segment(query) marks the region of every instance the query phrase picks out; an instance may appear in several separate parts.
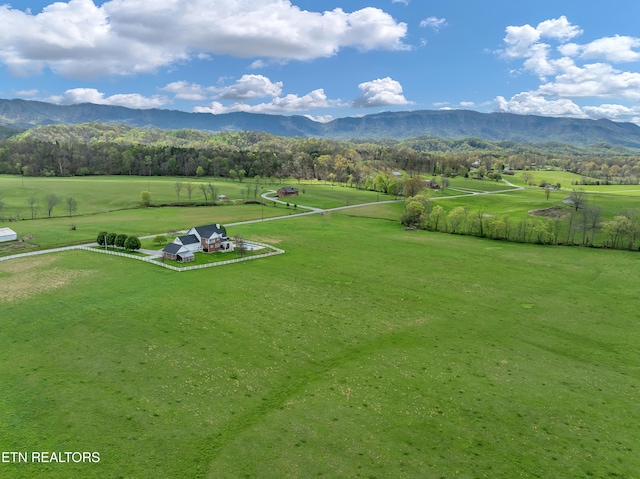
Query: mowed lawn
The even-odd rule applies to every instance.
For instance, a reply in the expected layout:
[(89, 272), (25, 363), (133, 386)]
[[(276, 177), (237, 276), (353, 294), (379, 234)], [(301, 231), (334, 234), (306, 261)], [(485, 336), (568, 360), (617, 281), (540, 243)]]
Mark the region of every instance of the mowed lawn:
[(0, 384), (0, 438), (2, 451), (99, 451), (99, 464), (0, 464), (0, 477), (289, 478), (328, 477), (334, 478), (639, 477), (640, 411), (637, 406), (640, 384), (638, 277), (640, 256), (630, 252), (515, 244), (403, 229), (394, 219), (397, 204), (328, 214), (229, 228), (229, 234), (272, 243), (287, 251), (281, 256), (181, 274), (131, 260), (78, 251), (0, 263)]

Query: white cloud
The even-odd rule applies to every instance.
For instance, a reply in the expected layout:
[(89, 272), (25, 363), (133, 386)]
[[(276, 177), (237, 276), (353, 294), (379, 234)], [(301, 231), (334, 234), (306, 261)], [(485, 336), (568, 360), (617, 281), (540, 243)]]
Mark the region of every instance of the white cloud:
[(118, 94), (106, 97), (104, 93), (92, 88), (78, 88), (67, 90), (62, 96), (51, 96), (45, 100), (54, 103), (68, 105), (72, 104), (87, 103), (122, 106), (137, 109), (148, 109), (160, 107), (168, 103), (167, 97), (159, 96), (147, 97), (137, 94)]
[[(640, 101), (640, 72), (621, 70), (613, 67), (611, 63), (634, 62), (640, 60), (640, 38), (617, 35), (600, 38), (584, 44), (568, 41), (583, 33), (579, 27), (572, 25), (565, 17), (541, 22), (535, 29), (529, 25), (507, 27), (503, 50), (498, 51), (508, 60), (522, 60), (523, 70), (537, 74), (541, 83), (536, 89), (518, 94), (507, 100), (501, 96), (496, 98), (496, 110), (524, 114), (536, 114), (548, 116), (564, 116), (584, 118), (606, 118), (636, 122), (640, 116), (638, 107), (612, 103), (604, 105), (579, 106), (574, 100), (579, 98), (581, 103), (604, 98), (614, 98), (622, 101), (635, 102)], [(560, 42), (554, 49), (550, 43), (542, 42), (543, 38)]]
[(406, 105), (411, 103), (403, 96), (403, 88), (399, 82), (388, 77), (382, 79), (378, 79), (371, 81), (359, 84), (358, 87), (361, 91), (362, 95), (354, 100), (353, 107), (357, 108), (366, 107), (374, 107), (396, 105)]
[(102, 75), (127, 75), (153, 71), (176, 62), (211, 55), (229, 55), (238, 57), (292, 60), (307, 60), (334, 55), (343, 48), (405, 50), (410, 48), (402, 42), (407, 33), (407, 26), (380, 9), (368, 7), (349, 13), (339, 8), (321, 13), (303, 10), (286, 0), (143, 0), (110, 0), (97, 7), (92, 0), (71, 0), (51, 4), (35, 15), (6, 5), (0, 6), (0, 59), (14, 75), (28, 76), (40, 73), (45, 68), (66, 76), (87, 78)]
[(580, 106), (568, 99), (549, 100), (534, 92), (525, 92), (514, 96), (509, 101), (499, 95), (495, 100), (496, 107), (494, 111), (518, 114), (526, 114), (556, 117), (565, 117), (597, 119), (607, 119), (615, 121), (622, 121), (640, 124), (640, 106), (628, 106), (617, 104), (603, 104), (595, 106)]
[(640, 124), (640, 106), (636, 106), (630, 107), (617, 104), (604, 104), (597, 106), (587, 106), (583, 107), (583, 110), (590, 118), (595, 119), (604, 118), (616, 121), (625, 121)]
[(541, 33), (534, 28), (527, 24), (523, 26), (508, 26), (506, 29), (506, 34), (504, 41), (506, 44), (506, 48), (501, 52), (508, 58), (525, 58), (530, 56), (530, 52), (531, 46), (539, 40)]
[(192, 110), (197, 113), (202, 113), (221, 114), (229, 112), (227, 108), (219, 102), (214, 101), (208, 106), (197, 106)]
[(303, 115), (306, 117), (312, 120), (313, 121), (321, 123), (327, 123), (333, 120), (334, 119), (332, 115), (323, 115), (317, 116), (307, 115)]
[(632, 100), (640, 100), (640, 72), (625, 72), (614, 69), (611, 65), (602, 63), (584, 65), (583, 67), (575, 66), (567, 68), (566, 72), (555, 77), (554, 81), (543, 84), (538, 89), (539, 93), (546, 96), (565, 97), (598, 97), (621, 98)]
[(392, 3), (401, 3), (405, 5), (408, 5), (410, 2), (410, 0), (392, 0)]
[(585, 118), (586, 114), (575, 103), (568, 99), (548, 100), (542, 96), (529, 92), (525, 92), (513, 96), (509, 101), (500, 95), (496, 99), (496, 111), (510, 113), (525, 115), (556, 116), (568, 117)]
[(561, 18), (548, 20), (541, 22), (537, 25), (536, 29), (540, 34), (543, 37), (556, 39), (560, 41), (565, 42), (573, 38), (582, 34), (584, 32), (577, 26), (571, 25), (571, 24), (564, 15), (560, 17)]
[(184, 81), (179, 81), (175, 82), (172, 82), (159, 90), (164, 91), (174, 94), (175, 98), (183, 100), (200, 101), (207, 99), (210, 95), (211, 89), (203, 87), (200, 85)]
[(582, 46), (578, 44), (574, 43), (567, 43), (557, 47), (557, 49), (563, 56), (568, 57), (572, 57), (576, 56), (580, 54), (582, 50)]
[(472, 107), (476, 106), (475, 102), (469, 101), (463, 101), (459, 103), (460, 107), (467, 108), (472, 108)]
[(439, 18), (432, 16), (425, 19), (420, 22), (420, 27), (427, 28), (431, 28), (437, 31), (441, 28), (447, 26), (446, 18)]
[(219, 99), (241, 101), (255, 98), (272, 97), (276, 97), (281, 95), (283, 83), (279, 82), (274, 83), (268, 78), (262, 75), (244, 75), (233, 85), (214, 89), (218, 93), (216, 98)]
[(563, 43), (581, 34), (582, 30), (577, 26), (571, 25), (565, 16), (559, 17), (561, 18), (548, 20), (539, 23), (535, 28), (528, 24), (521, 26), (508, 26), (506, 29), (506, 35), (504, 39), (506, 46), (504, 50), (498, 51), (508, 58), (527, 58), (533, 55), (538, 48), (533, 48), (541, 38), (555, 39)]
[(226, 107), (219, 102), (215, 101), (208, 106), (202, 106), (194, 108), (194, 112), (203, 112), (217, 114), (241, 111), (255, 113), (282, 114), (300, 111), (305, 111), (319, 108), (342, 107), (346, 106), (339, 100), (332, 100), (328, 99), (323, 89), (317, 89), (305, 95), (301, 96), (293, 94), (289, 94), (283, 97), (279, 97), (273, 98), (270, 102), (253, 105), (244, 103), (236, 103)]
[(34, 97), (39, 94), (39, 90), (37, 89), (31, 89), (29, 90), (19, 90), (14, 92), (15, 95), (19, 97)]
[(259, 59), (251, 63), (249, 67), (251, 69), (259, 69), (263, 68), (268, 65), (263, 60)]
[(640, 53), (632, 49), (640, 47), (640, 38), (616, 35), (613, 37), (605, 37), (594, 41), (581, 47), (583, 51), (582, 55), (585, 59), (598, 58), (613, 62), (633, 62), (640, 59)]

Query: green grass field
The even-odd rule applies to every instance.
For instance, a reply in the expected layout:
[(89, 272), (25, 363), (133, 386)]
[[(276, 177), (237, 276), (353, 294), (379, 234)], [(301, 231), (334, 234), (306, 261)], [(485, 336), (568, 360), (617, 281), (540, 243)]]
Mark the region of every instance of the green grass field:
[[(632, 252), (525, 245), (404, 229), (398, 222), (402, 204), (369, 206), (332, 213), (231, 227), (229, 232), (284, 248), (285, 255), (181, 274), (133, 260), (78, 251), (0, 262), (0, 384), (0, 438), (2, 451), (98, 451), (99, 464), (0, 464), (0, 478), (100, 478), (242, 478), (329, 478), (640, 477), (638, 392), (640, 387), (640, 361), (636, 351), (640, 336), (637, 292), (640, 257)], [(180, 218), (170, 208), (113, 213), (112, 227), (126, 233), (164, 232), (179, 227)], [(258, 216), (261, 207), (248, 205), (214, 210)], [(468, 201), (515, 197), (516, 193), (475, 196)], [(55, 220), (40, 223), (45, 233)]]

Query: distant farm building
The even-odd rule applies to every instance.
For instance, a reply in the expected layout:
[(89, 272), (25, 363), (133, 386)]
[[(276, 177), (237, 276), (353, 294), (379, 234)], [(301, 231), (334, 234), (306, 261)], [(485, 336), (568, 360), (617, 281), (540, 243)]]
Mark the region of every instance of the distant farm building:
[(293, 196), (297, 196), (298, 194), (298, 189), (294, 187), (290, 187), (288, 185), (287, 187), (283, 187), (277, 190), (277, 197)]
[(426, 180), (426, 187), (432, 189), (440, 189), (440, 187), (438, 183), (432, 180)]
[(11, 229), (9, 228), (0, 228), (0, 242), (14, 241), (17, 240), (17, 233)]

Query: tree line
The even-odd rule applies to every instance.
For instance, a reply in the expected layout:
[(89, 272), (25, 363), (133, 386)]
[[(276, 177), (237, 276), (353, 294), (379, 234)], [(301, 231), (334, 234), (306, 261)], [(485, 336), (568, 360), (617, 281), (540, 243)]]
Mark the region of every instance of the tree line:
[(407, 227), (453, 234), (468, 235), (522, 243), (587, 246), (634, 250), (640, 250), (640, 210), (630, 209), (619, 212), (612, 221), (602, 222), (602, 208), (589, 202), (585, 190), (575, 189), (569, 195), (567, 202), (559, 219), (539, 218), (526, 218), (515, 221), (506, 216), (489, 215), (482, 209), (473, 210), (467, 206), (458, 206), (448, 210), (439, 204), (434, 204), (425, 194), (419, 194), (405, 198), (405, 209), (401, 217), (401, 223)]
[(402, 170), (412, 174), (446, 176), (463, 175), (473, 168), (483, 168), (488, 171), (502, 171), (507, 167), (519, 170), (534, 169), (549, 165), (596, 179), (595, 175), (603, 175), (603, 182), (636, 182), (640, 174), (640, 157), (635, 150), (605, 146), (581, 147), (553, 144), (536, 144), (472, 139), (449, 139), (422, 137), (399, 141), (392, 140), (338, 141), (324, 139), (279, 137), (259, 132), (227, 132), (211, 134), (192, 130), (169, 131), (94, 124), (73, 126), (57, 125), (36, 128), (0, 142), (0, 174), (36, 176), (127, 175), (152, 176), (208, 176), (232, 178), (238, 181), (253, 177), (272, 178), (316, 179), (346, 183), (352, 174), (355, 184), (382, 171)]
[(115, 247), (132, 251), (137, 250), (141, 248), (141, 243), (138, 237), (134, 236), (129, 236), (125, 234), (111, 233), (102, 230), (98, 235), (96, 241), (98, 245), (109, 247), (107, 246)]

